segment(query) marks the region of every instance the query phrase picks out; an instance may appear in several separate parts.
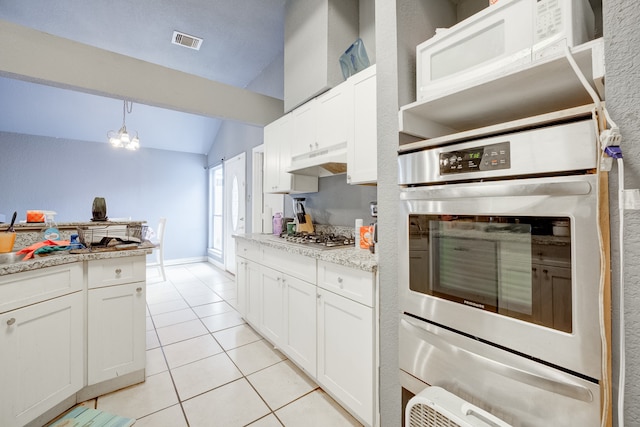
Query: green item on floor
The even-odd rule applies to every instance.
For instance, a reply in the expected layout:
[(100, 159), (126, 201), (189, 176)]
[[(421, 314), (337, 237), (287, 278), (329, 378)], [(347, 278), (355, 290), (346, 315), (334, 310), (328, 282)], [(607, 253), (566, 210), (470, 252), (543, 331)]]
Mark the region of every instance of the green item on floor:
[(136, 420), (128, 418), (122, 417), (98, 410), (82, 406), (77, 406), (70, 411), (61, 418), (47, 426), (50, 427), (83, 427), (87, 426), (96, 427), (128, 427), (133, 425)]

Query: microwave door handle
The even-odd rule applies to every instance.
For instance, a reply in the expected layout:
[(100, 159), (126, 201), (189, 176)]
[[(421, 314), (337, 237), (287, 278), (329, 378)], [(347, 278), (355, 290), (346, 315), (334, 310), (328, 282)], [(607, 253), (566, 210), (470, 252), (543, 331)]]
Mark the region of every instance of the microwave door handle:
[(556, 378), (553, 378), (508, 365), (477, 354), (453, 344), (440, 337), (436, 334), (426, 329), (415, 320), (408, 318), (403, 318), (401, 322), (407, 322), (413, 331), (421, 337), (429, 335), (427, 339), (423, 339), (447, 354), (452, 356), (457, 355), (461, 355), (497, 374), (516, 380), (534, 387), (563, 395), (580, 401), (589, 402), (593, 402), (593, 395), (591, 391), (583, 386)]
[(401, 192), (401, 200), (407, 200), (426, 199), (430, 200), (439, 199), (453, 199), (474, 197), (500, 197), (543, 196), (561, 196), (584, 195), (590, 194), (592, 190), (591, 185), (585, 181), (570, 181), (565, 182), (525, 183), (508, 183), (510, 182), (466, 185), (452, 185), (432, 187), (417, 187), (405, 189)]

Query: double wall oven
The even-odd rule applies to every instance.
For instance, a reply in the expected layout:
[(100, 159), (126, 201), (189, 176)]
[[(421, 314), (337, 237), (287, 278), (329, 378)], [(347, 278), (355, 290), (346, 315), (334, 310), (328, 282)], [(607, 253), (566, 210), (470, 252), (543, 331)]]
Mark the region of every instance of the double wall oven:
[(581, 120), (431, 148), (401, 150), (399, 161), (401, 208), (399, 275), (401, 313), (400, 342), (400, 365), (405, 392), (417, 394), (421, 384), (438, 385), (487, 410), (515, 426), (598, 426), (600, 409), (601, 341), (599, 308), (601, 251), (598, 237), (597, 146), (594, 120)]

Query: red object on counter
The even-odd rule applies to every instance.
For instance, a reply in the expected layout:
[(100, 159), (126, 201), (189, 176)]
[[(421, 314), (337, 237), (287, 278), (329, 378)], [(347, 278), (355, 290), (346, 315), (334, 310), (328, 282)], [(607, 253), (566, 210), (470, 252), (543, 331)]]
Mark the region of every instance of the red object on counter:
[(45, 222), (45, 216), (43, 212), (42, 211), (28, 210), (26, 213), (26, 219), (27, 223), (41, 223)]
[(69, 246), (71, 241), (67, 240), (56, 241), (50, 240), (46, 240), (41, 242), (36, 243), (17, 251), (17, 254), (27, 254), (22, 260), (27, 260), (33, 258), (34, 252), (38, 249), (47, 246)]

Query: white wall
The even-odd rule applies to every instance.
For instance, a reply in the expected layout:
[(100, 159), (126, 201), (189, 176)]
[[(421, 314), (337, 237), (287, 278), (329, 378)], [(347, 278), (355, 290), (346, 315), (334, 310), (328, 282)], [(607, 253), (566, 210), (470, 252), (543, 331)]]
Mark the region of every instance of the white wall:
[[(252, 149), (263, 143), (263, 128), (233, 121), (224, 121), (207, 156), (207, 165), (212, 166), (221, 164), (223, 160), (229, 159), (243, 152), (246, 152), (246, 168), (247, 174), (246, 178), (247, 198), (246, 203), (247, 209), (246, 216), (247, 232), (251, 232), (252, 217), (251, 202), (253, 196), (252, 181)], [(246, 87), (250, 90), (280, 99), (283, 99), (284, 85), (284, 57), (282, 53), (253, 81)]]

